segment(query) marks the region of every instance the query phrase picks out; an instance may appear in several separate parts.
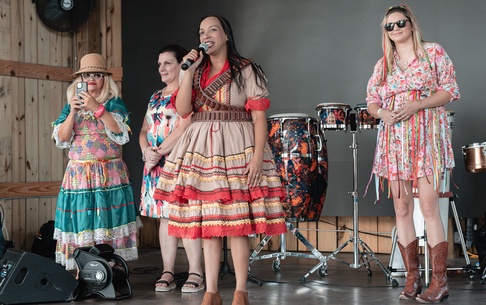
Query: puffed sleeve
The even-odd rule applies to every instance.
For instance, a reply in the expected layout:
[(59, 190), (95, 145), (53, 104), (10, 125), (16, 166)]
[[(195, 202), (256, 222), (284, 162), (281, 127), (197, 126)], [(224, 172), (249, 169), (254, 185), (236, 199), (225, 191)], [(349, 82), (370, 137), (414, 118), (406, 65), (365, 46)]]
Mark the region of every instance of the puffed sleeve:
[(431, 48), (427, 49), (430, 57), (434, 58), (435, 68), (437, 76), (437, 83), (438, 87), (437, 90), (443, 90), (448, 92), (452, 96), (451, 101), (456, 100), (460, 98), (459, 87), (456, 80), (456, 75), (454, 66), (450, 58), (444, 49), (441, 45), (437, 43), (433, 43)]
[(382, 101), (382, 97), (380, 93), (382, 79), (383, 73), (383, 58), (381, 58), (375, 65), (372, 76), (370, 78), (368, 82), (367, 89), (367, 93), (366, 102), (367, 104), (376, 103), (380, 105), (381, 107)]
[(61, 125), (66, 119), (70, 112), (70, 105), (67, 103), (63, 108), (61, 113), (57, 120), (53, 122), (51, 124), (53, 128), (52, 139), (55, 141), (56, 147), (63, 149), (68, 148), (70, 147), (72, 140), (74, 136), (74, 130), (72, 130), (71, 137), (69, 141), (68, 142), (64, 142), (60, 141), (58, 135), (59, 129)]
[(245, 81), (244, 89), (247, 99), (245, 105), (246, 111), (257, 110), (264, 111), (270, 108), (270, 101), (267, 97), (269, 93), (267, 89), (266, 82), (262, 83), (258, 85), (252, 66), (254, 63), (248, 65), (243, 69), (242, 73), (244, 77)]
[(129, 118), (129, 114), (123, 101), (120, 97), (116, 97), (111, 99), (105, 103), (106, 111), (110, 112), (117, 124), (121, 131), (120, 133), (115, 133), (110, 130), (105, 125), (105, 130), (108, 137), (116, 143), (120, 145), (126, 144), (129, 140), (129, 133), (131, 133), (131, 130), (129, 126), (130, 122)]

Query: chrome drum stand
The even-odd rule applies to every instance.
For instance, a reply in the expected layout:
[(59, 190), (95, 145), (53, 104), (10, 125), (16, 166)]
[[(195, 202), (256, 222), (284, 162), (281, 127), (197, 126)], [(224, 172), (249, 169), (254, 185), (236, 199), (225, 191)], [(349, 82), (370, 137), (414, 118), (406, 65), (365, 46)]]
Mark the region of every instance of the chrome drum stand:
[[(269, 259), (270, 258), (275, 258), (272, 267), (272, 271), (281, 271), (281, 260), (285, 259), (287, 256), (303, 258), (309, 258), (318, 259), (322, 263), (328, 260), (299, 232), (299, 231), (292, 222), (286, 220), (286, 224), (287, 228), (292, 234), (296, 236), (299, 241), (303, 243), (312, 254), (293, 252), (286, 252), (286, 234), (280, 234), (280, 252), (265, 255), (257, 256), (272, 237), (271, 235), (266, 235), (255, 248), (249, 259), (250, 264), (257, 260)], [(249, 278), (252, 282), (256, 282), (255, 278), (251, 276), (250, 266), (248, 274)], [(301, 282), (306, 280), (307, 276), (305, 276), (300, 279)], [(261, 281), (259, 284), (261, 285)]]
[[(393, 287), (397, 287), (398, 283), (392, 276), (390, 271), (385, 266), (376, 256), (369, 246), (359, 237), (358, 222), (359, 213), (358, 212), (358, 171), (357, 156), (358, 146), (356, 140), (356, 134), (357, 130), (355, 114), (351, 113), (350, 116), (350, 124), (353, 142), (350, 147), (353, 152), (353, 191), (348, 193), (353, 196), (353, 233), (349, 240), (345, 242), (336, 249), (322, 261), (309, 271), (303, 278), (304, 279), (311, 275), (314, 271), (318, 270), (320, 275), (327, 275), (327, 271), (328, 267), (327, 263), (329, 259), (333, 259), (345, 264), (352, 268), (357, 269), (364, 265), (368, 272), (368, 276), (372, 275), (370, 267), (370, 262), (375, 261), (376, 263), (385, 274), (387, 281), (391, 282)], [(343, 249), (349, 244), (349, 243), (353, 243), (353, 262), (349, 263), (335, 256)]]

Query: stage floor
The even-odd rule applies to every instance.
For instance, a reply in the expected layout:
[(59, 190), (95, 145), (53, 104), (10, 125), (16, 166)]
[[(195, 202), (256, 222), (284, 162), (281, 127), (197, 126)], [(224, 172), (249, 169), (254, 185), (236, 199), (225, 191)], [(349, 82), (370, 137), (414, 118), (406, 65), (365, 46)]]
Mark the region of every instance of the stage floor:
[[(375, 261), (370, 261), (371, 277), (365, 267), (353, 268), (348, 265), (333, 259), (328, 260), (328, 274), (321, 278), (317, 272), (310, 275), (304, 283), (299, 280), (320, 261), (316, 259), (287, 256), (281, 263), (281, 271), (277, 272), (272, 271), (273, 259), (266, 259), (254, 261), (251, 265), (251, 274), (256, 281), (249, 281), (247, 285), (249, 293), (250, 304), (254, 305), (285, 304), (334, 304), (345, 305), (349, 304), (370, 305), (384, 304), (388, 305), (397, 304), (418, 304), (415, 300), (404, 301), (397, 298), (403, 288), (405, 280), (403, 276), (394, 276), (398, 283), (399, 287), (393, 287)], [(183, 249), (179, 249), (176, 268), (176, 276), (179, 280), (177, 289), (170, 292), (154, 292), (154, 284), (162, 272), (160, 253), (159, 249), (140, 248), (139, 260), (128, 263), (130, 270), (130, 282), (133, 292), (132, 298), (115, 301), (97, 297), (75, 302), (78, 303), (115, 304), (200, 305), (204, 291), (192, 294), (182, 294), (180, 288), (184, 282), (187, 269), (187, 260)], [(480, 284), (480, 274), (476, 274), (472, 282), (467, 272), (449, 271), (449, 277), (450, 297), (443, 304), (467, 305), (478, 304), (484, 304), (486, 299), (486, 284)], [(231, 304), (235, 285), (235, 280), (233, 274), (227, 273), (220, 280), (220, 292), (223, 299), (223, 304)], [(336, 257), (350, 264), (353, 263), (353, 253), (338, 253)], [(449, 265), (453, 267), (465, 267), (465, 259), (448, 260)], [(389, 255), (381, 254), (376, 257), (388, 268)], [(228, 252), (229, 266), (232, 266), (231, 253)], [(475, 265), (478, 259), (472, 259), (471, 263)], [(263, 252), (260, 254), (271, 254), (275, 252)], [(260, 281), (260, 285), (254, 283)]]

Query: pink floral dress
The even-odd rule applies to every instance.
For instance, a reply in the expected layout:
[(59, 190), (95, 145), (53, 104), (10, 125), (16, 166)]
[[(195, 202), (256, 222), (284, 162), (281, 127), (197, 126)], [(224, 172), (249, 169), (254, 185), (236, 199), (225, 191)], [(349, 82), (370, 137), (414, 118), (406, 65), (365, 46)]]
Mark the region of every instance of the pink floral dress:
[[(383, 179), (413, 181), (415, 187), (418, 178), (426, 176), (433, 176), (435, 189), (444, 173), (454, 167), (454, 157), (450, 137), (450, 130), (444, 105), (421, 110), (406, 120), (391, 126), (386, 125), (381, 122), (377, 138), (377, 143), (372, 173), (376, 175), (378, 181), (377, 186), (382, 185)], [(444, 90), (451, 94), (451, 101), (460, 98), (454, 67), (452, 62), (442, 46), (436, 43), (424, 43), (423, 46), (426, 53), (420, 55), (403, 70), (398, 67), (396, 54), (391, 74), (387, 75), (385, 83), (381, 83), (383, 72), (383, 57), (378, 61), (368, 83), (366, 102), (379, 104), (382, 109), (394, 110), (407, 100), (419, 100), (429, 96), (440, 90)]]

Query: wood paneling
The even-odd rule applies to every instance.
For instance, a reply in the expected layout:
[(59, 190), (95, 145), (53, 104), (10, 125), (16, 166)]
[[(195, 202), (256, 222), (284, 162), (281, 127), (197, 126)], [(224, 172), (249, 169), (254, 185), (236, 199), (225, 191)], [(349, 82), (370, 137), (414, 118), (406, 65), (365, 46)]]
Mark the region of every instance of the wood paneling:
[(6, 183), (0, 183), (0, 199), (22, 199), (34, 197), (52, 197), (57, 196), (62, 181), (50, 181), (48, 182), (28, 182)]
[[(51, 138), (52, 129), (51, 124), (58, 116), (66, 102), (66, 90), (72, 80), (71, 75), (78, 67), (74, 59), (91, 52), (96, 52), (107, 56), (107, 64), (116, 81), (121, 81), (123, 77), (121, 54), (121, 0), (97, 1), (87, 23), (72, 32), (59, 32), (52, 30), (42, 23), (36, 12), (35, 3), (31, 0), (0, 0), (0, 32), (1, 36), (0, 51), (0, 118), (2, 125), (0, 133), (0, 203), (3, 208), (6, 232), (17, 248), (29, 250), (33, 239), (41, 224), (54, 217), (56, 199), (67, 161), (67, 151), (56, 148)], [(109, 28), (99, 27), (110, 19)], [(111, 46), (108, 54), (106, 46)]]

